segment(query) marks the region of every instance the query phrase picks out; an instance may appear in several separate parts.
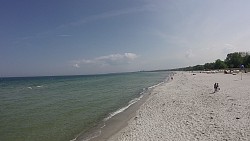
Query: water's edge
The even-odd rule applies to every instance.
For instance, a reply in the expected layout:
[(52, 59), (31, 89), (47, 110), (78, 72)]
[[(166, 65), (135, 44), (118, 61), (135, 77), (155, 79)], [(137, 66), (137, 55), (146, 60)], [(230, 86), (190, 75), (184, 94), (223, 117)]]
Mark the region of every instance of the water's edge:
[(121, 108), (112, 113), (110, 113), (108, 117), (104, 118), (102, 121), (92, 128), (86, 132), (85, 133), (81, 133), (75, 138), (69, 141), (105, 141), (121, 129), (126, 126), (128, 121), (135, 116), (136, 111), (140, 108), (140, 107), (149, 97), (153, 89), (170, 81), (171, 76), (175, 74), (172, 71), (163, 81), (155, 85), (149, 87), (145, 89), (141, 92), (139, 97), (135, 98), (128, 103), (127, 106)]

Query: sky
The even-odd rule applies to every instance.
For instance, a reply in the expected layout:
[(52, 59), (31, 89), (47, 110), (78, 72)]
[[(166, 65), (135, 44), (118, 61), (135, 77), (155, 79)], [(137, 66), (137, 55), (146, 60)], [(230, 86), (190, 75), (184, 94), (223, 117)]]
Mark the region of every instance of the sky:
[(203, 64), (209, 62), (213, 62), (217, 59), (225, 60), (227, 54), (236, 51), (250, 51), (250, 1), (242, 0), (152, 0), (39, 0), (0, 0), (0, 77), (17, 76), (70, 75), (80, 75), (125, 72), (147, 70), (168, 69)]

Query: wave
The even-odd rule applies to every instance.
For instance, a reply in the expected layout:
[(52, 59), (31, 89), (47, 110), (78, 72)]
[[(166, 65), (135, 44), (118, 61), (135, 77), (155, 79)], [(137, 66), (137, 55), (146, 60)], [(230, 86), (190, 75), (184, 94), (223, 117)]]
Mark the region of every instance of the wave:
[(28, 89), (32, 89), (32, 87), (27, 87)]
[(149, 87), (148, 89), (151, 89), (161, 85), (162, 84), (166, 82), (164, 81), (162, 82), (161, 82), (155, 85)]
[(136, 98), (135, 98), (130, 101), (129, 102), (127, 106), (123, 107), (112, 113), (110, 113), (108, 117), (104, 118), (103, 122), (104, 120), (104, 122), (108, 120), (118, 114), (124, 111), (130, 107), (132, 105), (140, 100), (144, 95), (143, 95), (146, 91), (154, 88), (163, 84), (169, 80), (170, 76), (168, 76), (165, 80), (155, 85), (151, 86), (147, 88), (145, 88), (144, 87), (143, 92), (140, 93), (140, 97)]
[(142, 94), (139, 98), (135, 98), (129, 102), (130, 103), (126, 106), (121, 108), (114, 112), (110, 114), (108, 114), (110, 115), (103, 120), (104, 121), (106, 121), (118, 114), (124, 111), (130, 107), (132, 105), (138, 101), (144, 96)]
[(76, 138), (69, 140), (72, 141), (76, 141), (77, 137)]
[(31, 90), (35, 88), (43, 88), (45, 86), (41, 85), (37, 85), (37, 86), (30, 87), (32, 86), (26, 87)]
[(140, 97), (136, 98), (135, 98), (130, 101), (129, 102), (127, 106), (123, 107), (112, 113), (110, 113), (108, 117), (104, 118), (103, 122), (104, 121), (106, 121), (118, 114), (124, 111), (130, 107), (132, 105), (140, 100), (144, 95), (143, 95), (147, 90), (152, 89), (163, 84), (169, 80), (169, 77), (167, 77), (166, 80), (163, 81), (155, 85), (151, 86), (147, 88), (145, 88), (144, 87), (143, 92), (140, 93)]

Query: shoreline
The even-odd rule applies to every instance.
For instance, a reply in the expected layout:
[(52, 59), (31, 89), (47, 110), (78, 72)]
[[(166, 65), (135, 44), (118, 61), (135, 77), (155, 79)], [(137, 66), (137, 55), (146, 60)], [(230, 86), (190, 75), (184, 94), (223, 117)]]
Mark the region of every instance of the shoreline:
[[(169, 83), (170, 79), (170, 77), (174, 75), (175, 73), (176, 72), (171, 72), (163, 81), (155, 85), (151, 86), (147, 88), (141, 92), (139, 97), (134, 99), (129, 102), (127, 106), (121, 108), (112, 113), (107, 117), (105, 118), (98, 124), (94, 127), (90, 129), (87, 133), (80, 133), (75, 139), (69, 140), (72, 141), (105, 141), (113, 135), (120, 131), (122, 129), (127, 126), (129, 120), (131, 120), (136, 115), (136, 111), (140, 108), (140, 106), (146, 102), (149, 97), (150, 97), (153, 90), (155, 88), (166, 83)], [(123, 110), (121, 109), (126, 108)], [(123, 111), (118, 111), (121, 110)]]
[[(193, 140), (250, 140), (250, 75), (250, 74), (243, 74), (243, 79), (241, 80), (241, 74), (234, 75), (218, 73), (214, 74), (196, 73), (178, 72), (175, 76), (174, 80), (170, 83), (166, 83), (152, 90), (152, 93), (143, 105), (141, 105), (134, 115), (121, 130), (118, 131), (110, 137), (105, 139), (109, 141), (143, 140), (176, 140), (180, 141)], [(214, 92), (213, 85), (215, 82), (219, 83), (220, 90), (218, 92)]]

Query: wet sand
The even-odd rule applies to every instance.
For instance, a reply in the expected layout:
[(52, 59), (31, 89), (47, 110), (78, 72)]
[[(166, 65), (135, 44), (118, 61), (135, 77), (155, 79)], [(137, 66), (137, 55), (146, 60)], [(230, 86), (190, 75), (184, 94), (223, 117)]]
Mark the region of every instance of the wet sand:
[[(179, 72), (174, 76), (174, 80), (154, 88), (149, 96), (134, 114), (130, 115), (129, 120), (124, 123), (121, 129), (114, 134), (113, 132), (106, 137), (99, 140), (118, 141), (136, 141), (161, 140), (177, 141), (214, 140), (225, 140), (229, 141), (242, 140), (250, 140), (250, 73), (241, 75), (244, 77), (242, 81), (240, 74), (235, 75), (218, 73), (214, 74), (197, 73), (194, 75), (191, 73)], [(215, 83), (219, 83), (220, 90), (214, 94), (213, 84)]]

